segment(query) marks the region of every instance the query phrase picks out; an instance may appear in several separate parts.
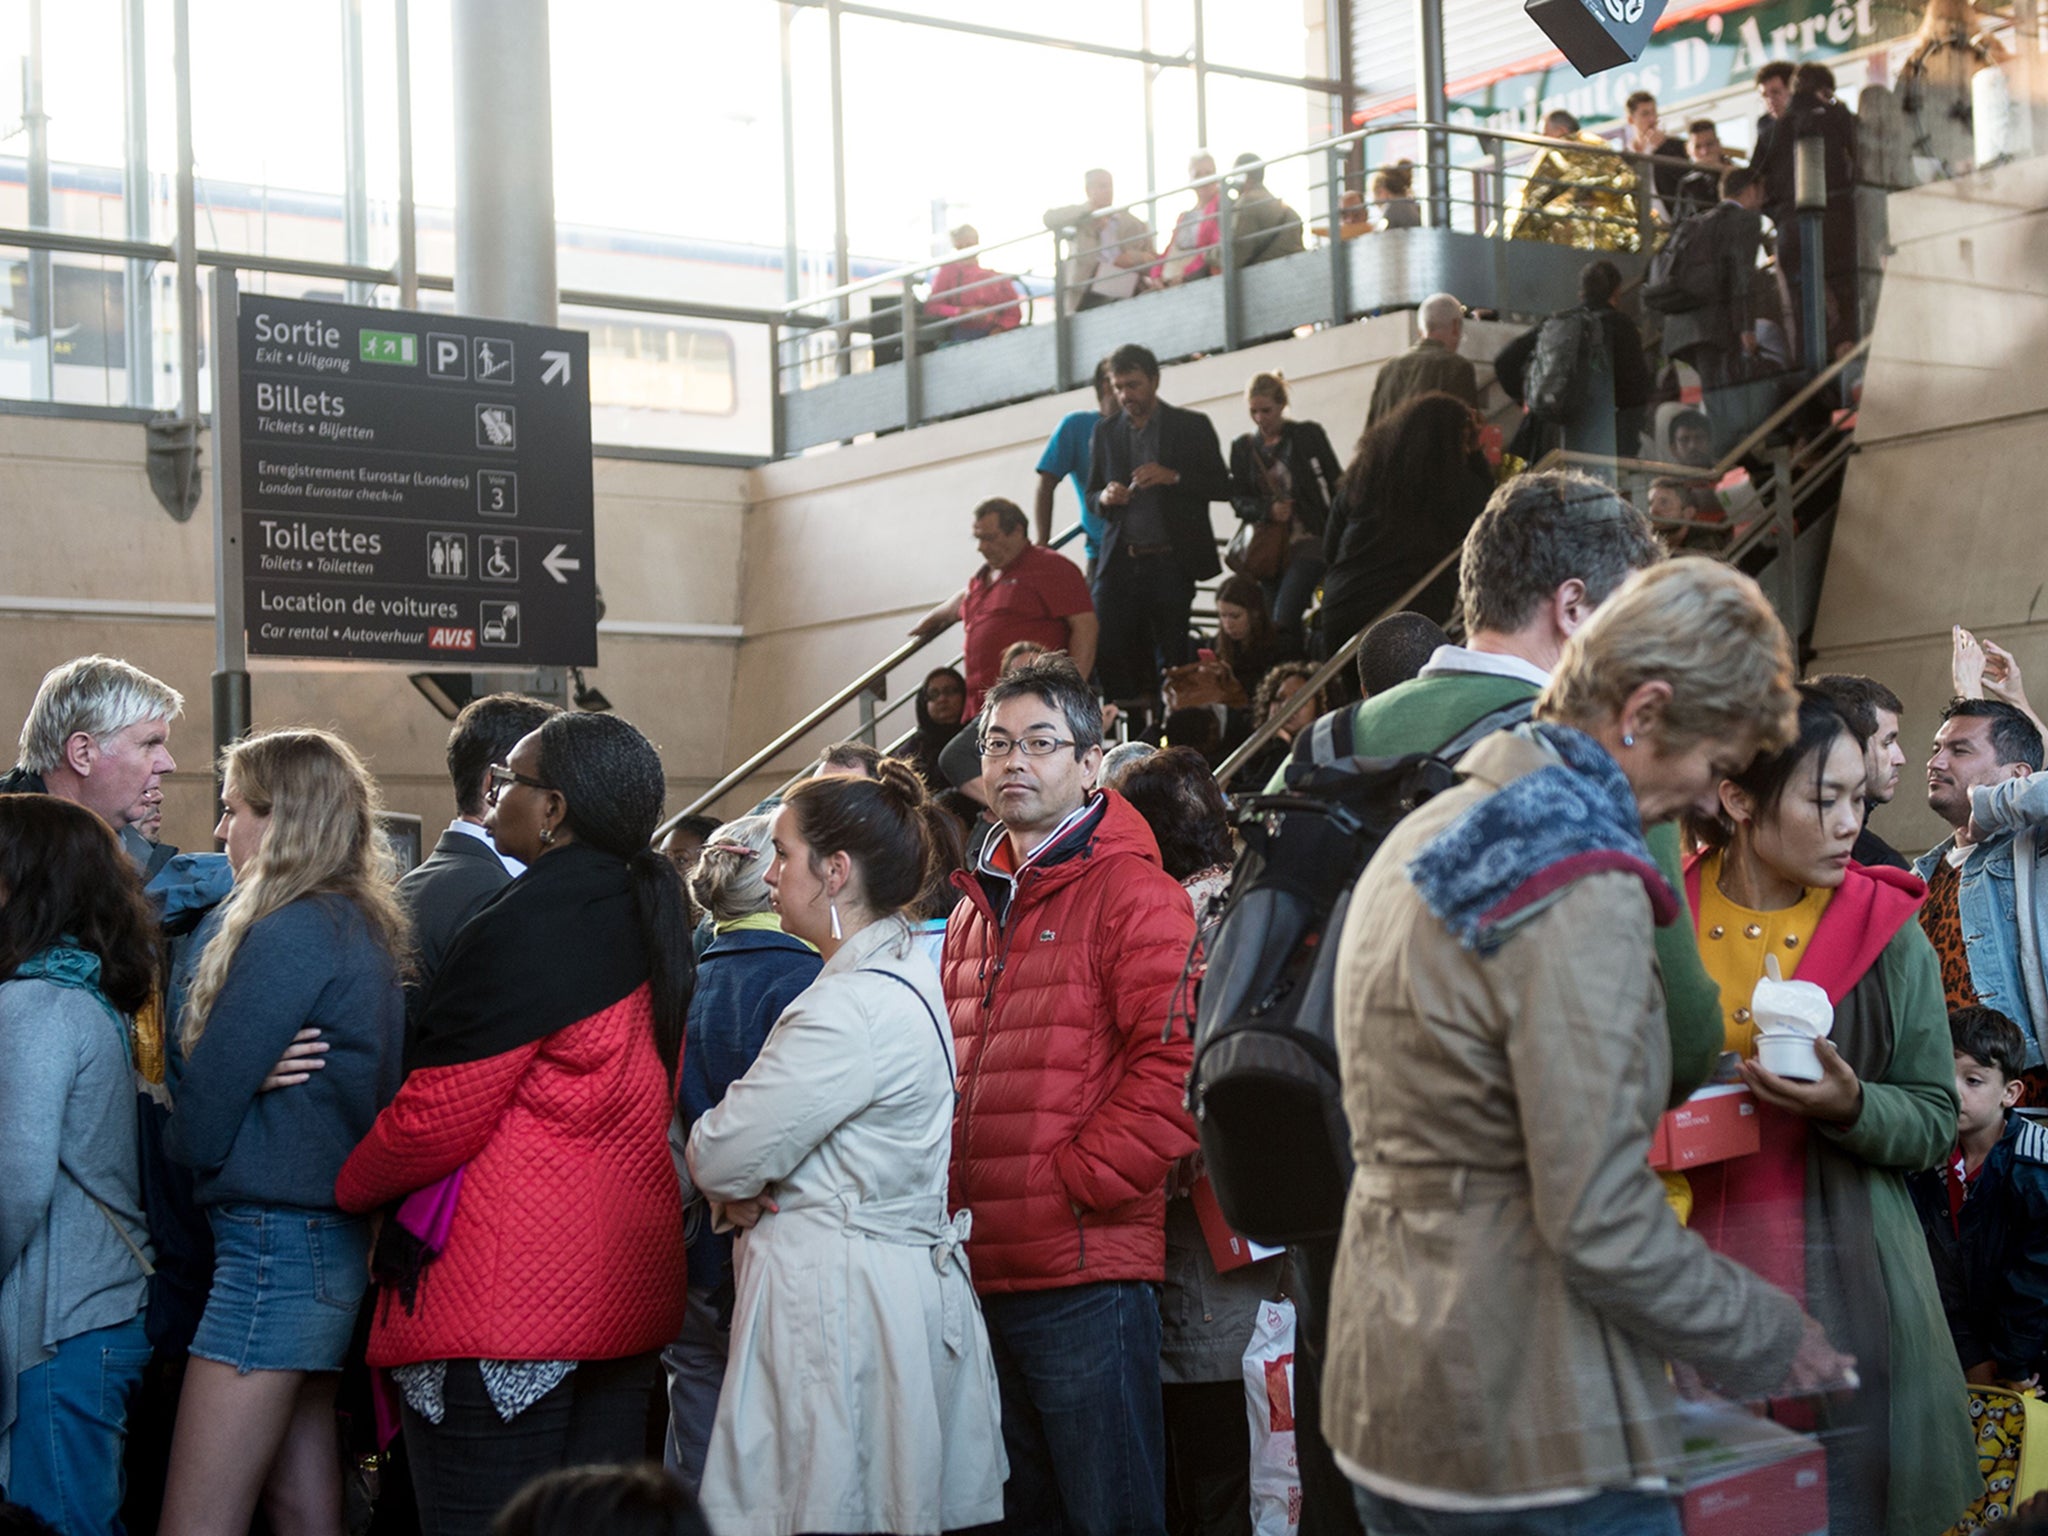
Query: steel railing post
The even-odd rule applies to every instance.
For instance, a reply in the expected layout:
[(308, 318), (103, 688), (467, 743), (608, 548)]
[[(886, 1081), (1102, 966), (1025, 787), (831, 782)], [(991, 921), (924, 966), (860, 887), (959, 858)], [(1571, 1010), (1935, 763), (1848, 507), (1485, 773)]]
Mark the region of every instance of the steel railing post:
[(1220, 282), (1222, 286), (1224, 339), (1225, 350), (1237, 350), (1244, 344), (1240, 277), (1236, 256), (1234, 233), (1235, 208), (1232, 190), (1226, 181), (1218, 195)]
[(1070, 244), (1061, 232), (1053, 236), (1054, 258), (1054, 275), (1053, 295), (1055, 342), (1055, 392), (1063, 392), (1077, 383), (1074, 365), (1074, 341), (1067, 299), (1067, 278), (1070, 268)]
[(1343, 217), (1342, 155), (1338, 144), (1334, 142), (1326, 149), (1326, 164), (1329, 183), (1329, 239), (1330, 324), (1338, 326), (1347, 323), (1351, 317), (1348, 241), (1344, 238)]
[(783, 458), (786, 451), (786, 411), (784, 395), (785, 366), (783, 360), (784, 342), (781, 325), (771, 320), (767, 326), (767, 343), (770, 361), (770, 457), (776, 460)]
[(901, 338), (903, 371), (905, 430), (915, 428), (922, 420), (921, 360), (919, 353), (919, 317), (914, 275), (905, 275), (900, 286), (899, 334)]

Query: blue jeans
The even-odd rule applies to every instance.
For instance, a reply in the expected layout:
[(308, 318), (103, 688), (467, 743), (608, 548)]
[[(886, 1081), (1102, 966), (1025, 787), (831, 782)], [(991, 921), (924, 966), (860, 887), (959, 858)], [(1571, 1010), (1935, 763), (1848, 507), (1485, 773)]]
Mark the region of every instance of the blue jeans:
[(1359, 1514), (1368, 1536), (1680, 1536), (1681, 1526), (1675, 1501), (1664, 1495), (1611, 1489), (1584, 1501), (1551, 1507), (1483, 1513), (1456, 1513), (1435, 1511), (1386, 1499), (1360, 1487), (1354, 1489)]
[(1320, 538), (1298, 539), (1291, 545), (1287, 564), (1277, 580), (1261, 584), (1268, 603), (1270, 618), (1275, 628), (1301, 634), (1303, 616), (1326, 570)]
[(986, 1296), (981, 1300), (1001, 1389), (1003, 1434), (1010, 1464), (1003, 1527), (1006, 1533), (1088, 1536), (1164, 1536), (1164, 1426), (1160, 1379), (1160, 1319), (1157, 1287), (1141, 1282), (1103, 1282), (1047, 1291)]
[(61, 1530), (122, 1533), (120, 1514), (125, 1488), (123, 1461), (130, 1403), (152, 1354), (141, 1315), (127, 1322), (87, 1332), (60, 1342), (53, 1357), (18, 1376), (18, 1418), (12, 1433), (12, 1475), (5, 1491), (7, 1499), (30, 1509)]
[(665, 1467), (695, 1494), (701, 1485), (711, 1429), (715, 1419), (728, 1357), (729, 1331), (718, 1326), (715, 1288), (688, 1287), (686, 1316), (678, 1338), (660, 1352), (668, 1391), (669, 1421), (663, 1459)]

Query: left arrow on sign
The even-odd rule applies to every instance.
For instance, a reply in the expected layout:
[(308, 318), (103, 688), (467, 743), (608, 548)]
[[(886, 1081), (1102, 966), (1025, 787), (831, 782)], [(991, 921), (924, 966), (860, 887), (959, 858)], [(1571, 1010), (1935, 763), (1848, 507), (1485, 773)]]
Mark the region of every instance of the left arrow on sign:
[(542, 383), (560, 383), (566, 387), (570, 379), (570, 353), (559, 350), (544, 350), (541, 355), (545, 365), (542, 376)]
[(543, 567), (557, 583), (566, 585), (568, 580), (566, 572), (578, 571), (582, 568), (580, 559), (568, 558), (566, 554), (566, 545), (558, 543), (542, 561)]

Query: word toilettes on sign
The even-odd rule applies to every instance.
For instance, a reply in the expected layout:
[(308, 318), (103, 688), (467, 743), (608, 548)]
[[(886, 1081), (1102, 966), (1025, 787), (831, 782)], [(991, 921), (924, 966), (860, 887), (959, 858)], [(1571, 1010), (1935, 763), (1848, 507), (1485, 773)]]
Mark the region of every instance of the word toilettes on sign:
[(593, 665), (597, 661), (587, 337), (577, 333), (503, 322), (242, 295), (238, 320), (242, 574), (247, 654), (266, 657), (397, 661), (442, 669)]

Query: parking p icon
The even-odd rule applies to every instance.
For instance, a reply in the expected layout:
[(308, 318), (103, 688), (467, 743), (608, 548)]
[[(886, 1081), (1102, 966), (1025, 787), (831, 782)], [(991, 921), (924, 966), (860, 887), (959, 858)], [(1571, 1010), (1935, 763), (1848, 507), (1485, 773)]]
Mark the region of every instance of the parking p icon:
[(428, 333), (428, 373), (431, 378), (464, 381), (469, 377), (467, 337), (446, 333)]

